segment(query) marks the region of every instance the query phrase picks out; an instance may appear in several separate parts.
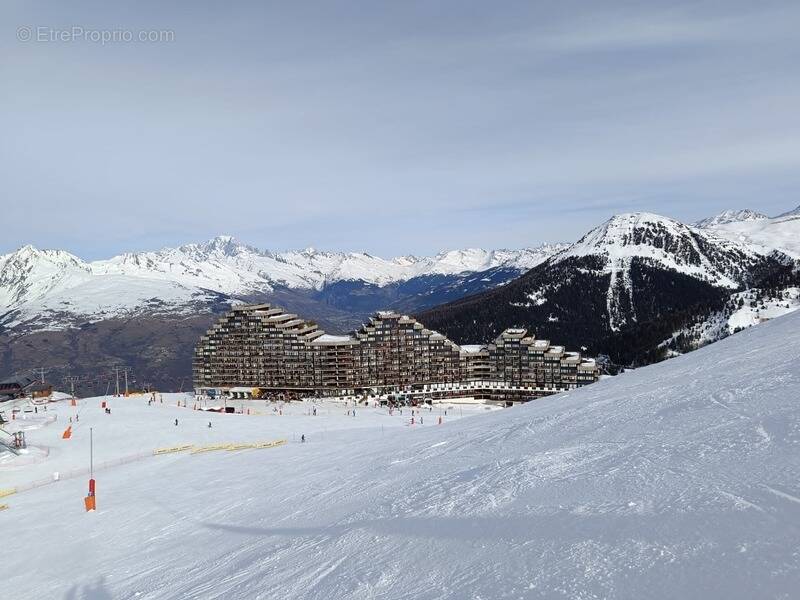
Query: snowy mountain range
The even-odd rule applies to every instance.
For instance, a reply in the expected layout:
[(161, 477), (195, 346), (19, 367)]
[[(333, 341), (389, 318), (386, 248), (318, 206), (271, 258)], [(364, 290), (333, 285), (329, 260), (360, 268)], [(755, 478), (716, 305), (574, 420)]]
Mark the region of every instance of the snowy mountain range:
[[(718, 236), (748, 245), (763, 253), (775, 249), (779, 250), (796, 258), (800, 258), (800, 207), (773, 218), (772, 219), (749, 210), (733, 212), (727, 211), (711, 219), (707, 219), (698, 223), (699, 227)], [(735, 218), (734, 214), (738, 214), (740, 218)]]
[(60, 329), (74, 325), (78, 320), (97, 320), (147, 313), (187, 313), (225, 298), (233, 299), (257, 294), (268, 295), (280, 289), (321, 292), (329, 285), (340, 282), (352, 282), (381, 287), (406, 282), (420, 277), (457, 276), (500, 269), (512, 277), (528, 270), (560, 249), (557, 244), (519, 250), (493, 250), (471, 249), (444, 252), (432, 257), (403, 256), (387, 260), (364, 253), (344, 253), (322, 252), (311, 249), (281, 253), (263, 251), (241, 243), (228, 236), (221, 236), (201, 244), (193, 244), (152, 252), (128, 253), (105, 260), (86, 262), (67, 252), (59, 250), (39, 250), (29, 245), (0, 258), (0, 323), (8, 328), (25, 326), (26, 330)]
[[(728, 334), (747, 323), (760, 322), (759, 311), (773, 305), (779, 314), (797, 308), (798, 271), (796, 245), (800, 235), (800, 218), (792, 215), (773, 218), (759, 217), (753, 211), (727, 212), (705, 221), (703, 229), (650, 213), (635, 213), (616, 215), (508, 285), (434, 308), (419, 315), (424, 322), (459, 342), (490, 339), (507, 327), (521, 326), (568, 345), (587, 346), (590, 352), (608, 354), (623, 364), (641, 364), (662, 358), (670, 351), (682, 351)], [(693, 327), (709, 320), (717, 324), (715, 335), (710, 335), (710, 326), (690, 336)], [(754, 315), (733, 314), (744, 307), (745, 296)]]
[(454, 250), (427, 257), (406, 256), (386, 259), (363, 253), (321, 252), (313, 249), (285, 252), (263, 251), (224, 235), (202, 243), (87, 262), (67, 252), (26, 247), (0, 257), (0, 375), (28, 369), (33, 365), (57, 365), (61, 372), (91, 372), (122, 364), (133, 365), (141, 377), (173, 390), (190, 375), (191, 347), (217, 314), (239, 301), (269, 301), (316, 321), (330, 333), (345, 333), (377, 309), (390, 308), (412, 314), (461, 343), (488, 342), (505, 327), (522, 326), (566, 345), (586, 348), (590, 354), (606, 354), (620, 364), (642, 364), (713, 341), (749, 325), (792, 310), (800, 306), (797, 261), (800, 256), (800, 208), (771, 219), (751, 210), (727, 211), (691, 226), (650, 212), (615, 215), (570, 245), (542, 245), (520, 250)]
[(701, 220), (694, 223), (694, 226), (701, 229), (714, 227), (730, 223), (761, 220), (769, 218), (766, 215), (749, 209), (743, 209), (741, 210), (726, 210), (716, 215)]
[(281, 253), (262, 251), (239, 242), (229, 236), (220, 236), (202, 244), (193, 244), (151, 252), (120, 255), (109, 260), (91, 263), (92, 271), (99, 274), (116, 274), (143, 278), (156, 277), (176, 282), (189, 287), (199, 287), (232, 294), (259, 289), (268, 292), (277, 287), (320, 289), (330, 282), (346, 280), (382, 285), (411, 279), (418, 276), (435, 274), (448, 275), (483, 271), (502, 266), (523, 270), (531, 268), (560, 248), (546, 245), (520, 250), (494, 250), (472, 249), (446, 251), (431, 257), (404, 256), (386, 259), (362, 253), (321, 252), (312, 248)]
[(620, 279), (625, 286), (630, 279), (630, 268), (634, 260), (644, 261), (662, 268), (675, 271), (717, 285), (732, 288), (742, 283), (754, 261), (760, 260), (760, 253), (742, 244), (711, 236), (672, 219), (649, 213), (630, 213), (615, 216), (588, 233), (577, 242), (554, 257), (553, 263), (561, 263), (570, 259), (598, 256), (603, 258), (603, 270), (611, 275), (612, 286)]

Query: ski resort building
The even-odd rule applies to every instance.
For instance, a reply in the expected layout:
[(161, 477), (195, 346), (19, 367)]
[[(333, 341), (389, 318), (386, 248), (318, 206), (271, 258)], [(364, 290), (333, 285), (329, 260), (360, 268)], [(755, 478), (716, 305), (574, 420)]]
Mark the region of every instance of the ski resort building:
[(236, 306), (210, 328), (196, 346), (193, 363), (194, 384), (198, 393), (229, 394), (233, 390), (251, 389), (254, 395), (289, 398), (311, 395), (376, 394), (421, 401), (460, 397), (468, 397), (506, 402), (519, 402), (592, 383), (599, 377), (596, 365), (578, 354), (536, 338), (523, 329), (508, 329), (489, 345), (459, 346), (440, 333), (427, 329), (414, 318), (388, 311), (378, 312), (350, 336), (328, 335), (314, 323), (270, 304)]
[(0, 402), (26, 396), (34, 398), (40, 398), (50, 396), (53, 389), (52, 385), (40, 381), (36, 378), (32, 376), (15, 376), (0, 381)]

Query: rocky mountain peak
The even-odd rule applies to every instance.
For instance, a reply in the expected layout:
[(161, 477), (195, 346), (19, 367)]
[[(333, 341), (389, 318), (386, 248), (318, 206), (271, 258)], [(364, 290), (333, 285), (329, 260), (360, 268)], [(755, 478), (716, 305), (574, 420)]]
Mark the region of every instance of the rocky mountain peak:
[(206, 242), (202, 243), (198, 247), (203, 253), (209, 256), (217, 256), (234, 257), (250, 250), (250, 247), (242, 243), (232, 236), (226, 235), (219, 235)]

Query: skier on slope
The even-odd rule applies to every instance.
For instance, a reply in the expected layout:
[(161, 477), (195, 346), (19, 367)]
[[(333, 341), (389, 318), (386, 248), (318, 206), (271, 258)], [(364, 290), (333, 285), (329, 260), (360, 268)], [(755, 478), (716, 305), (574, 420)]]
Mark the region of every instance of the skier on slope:
[(301, 443), (304, 443), (305, 441), (305, 436), (303, 433), (301, 436)]
[(212, 428), (212, 424), (210, 420), (208, 423), (208, 428)]
[(176, 418), (174, 423), (176, 427), (177, 425), (178, 427), (178, 419)]

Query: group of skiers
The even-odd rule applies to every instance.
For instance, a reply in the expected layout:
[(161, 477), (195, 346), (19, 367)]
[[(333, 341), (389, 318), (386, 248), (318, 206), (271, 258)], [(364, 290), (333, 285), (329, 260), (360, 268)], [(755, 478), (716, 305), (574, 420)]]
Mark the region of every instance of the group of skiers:
[[(415, 424), (417, 417), (419, 420), (419, 425), (425, 424), (421, 413), (422, 411), (419, 407), (411, 409), (411, 425)], [(392, 415), (395, 409), (398, 410), (401, 416), (403, 413), (402, 407), (389, 406), (389, 415)], [(356, 417), (356, 412), (355, 407), (347, 410), (347, 416)], [(317, 416), (317, 408), (315, 405), (311, 410), (311, 416)], [(301, 434), (300, 442), (305, 444), (306, 440), (305, 434)], [(148, 401), (148, 406), (149, 405), (155, 402), (155, 393), (152, 398)], [(173, 421), (175, 426), (179, 426), (179, 421), (177, 418)], [(273, 407), (273, 411), (282, 413), (282, 411), (276, 407)], [(207, 425), (210, 430), (212, 427), (212, 423), (210, 420)], [(432, 406), (428, 406), (428, 411), (432, 413)], [(110, 415), (110, 409), (106, 408), (106, 412)], [(447, 410), (445, 410), (443, 415), (447, 415)]]
[[(304, 434), (302, 434), (301, 437), (301, 443), (305, 443), (306, 439)], [(179, 420), (176, 418), (174, 421), (174, 425), (177, 427), (179, 424)], [(207, 426), (210, 430), (212, 427), (212, 423), (210, 420), (207, 425)], [(110, 414), (110, 409), (106, 409), (107, 410)]]

